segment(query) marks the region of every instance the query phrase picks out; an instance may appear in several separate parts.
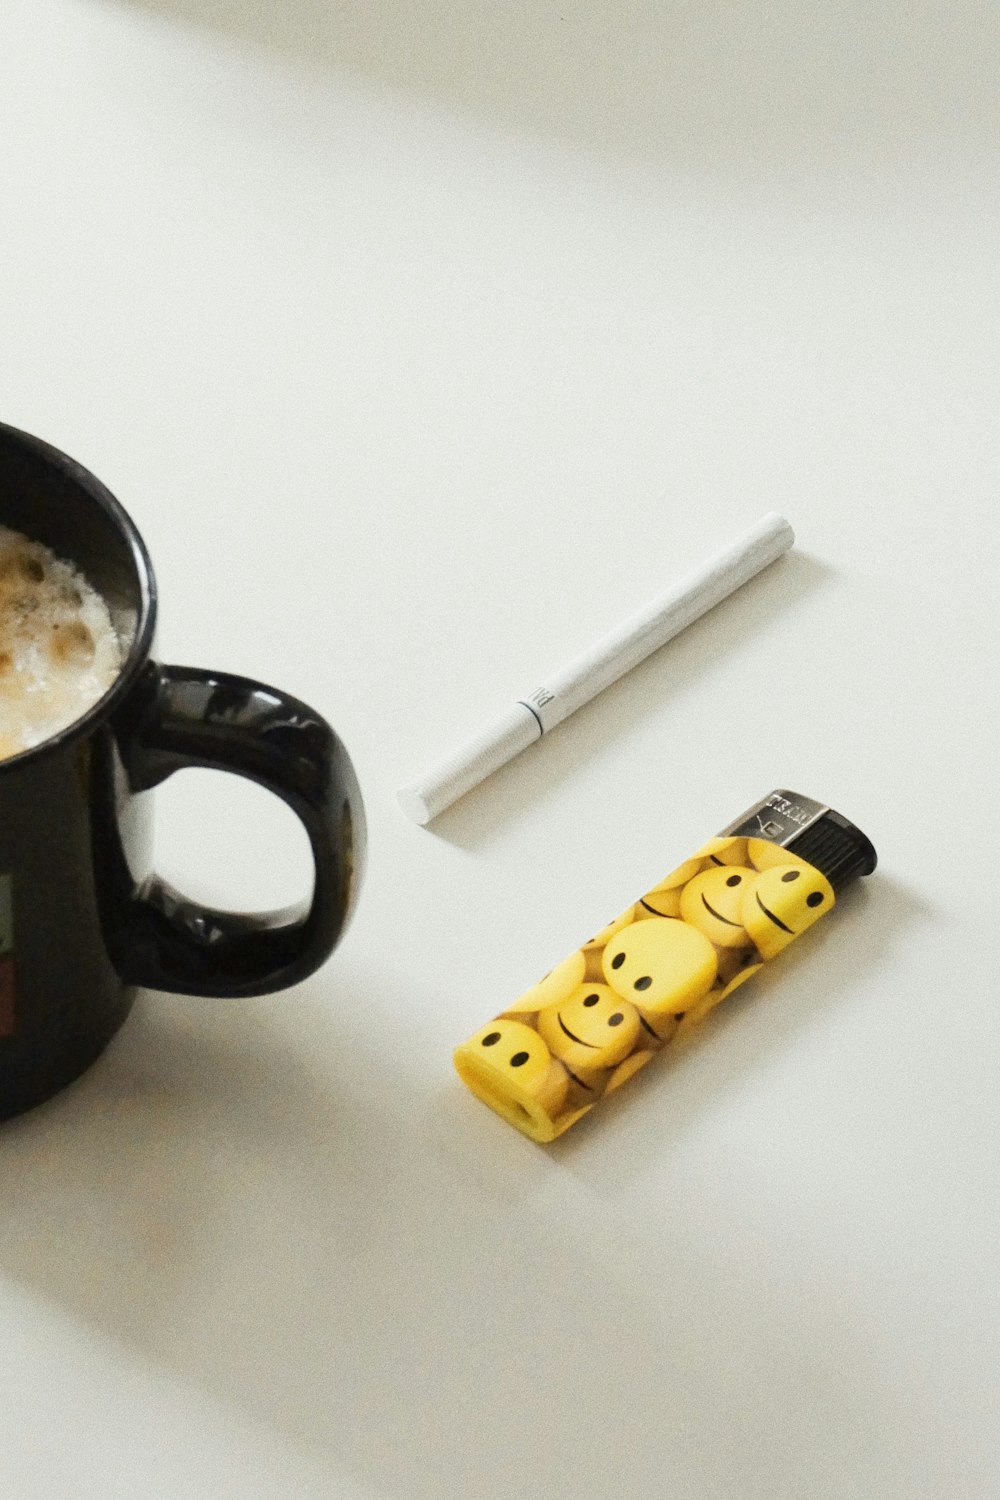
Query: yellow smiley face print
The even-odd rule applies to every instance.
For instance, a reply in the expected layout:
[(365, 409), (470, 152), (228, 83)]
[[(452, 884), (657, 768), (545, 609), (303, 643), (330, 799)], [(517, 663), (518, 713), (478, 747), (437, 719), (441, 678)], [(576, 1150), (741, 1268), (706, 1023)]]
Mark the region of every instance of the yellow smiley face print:
[(485, 1026), (454, 1053), (454, 1064), (461, 1078), (474, 1093), (520, 1128), (540, 1140), (553, 1139), (556, 1132), (553, 1121), (565, 1104), (570, 1082), (566, 1068), (552, 1056), (543, 1038), (531, 1027), (517, 1020), (498, 1018)]
[(780, 952), (798, 935), (810, 927), (833, 906), (835, 898), (831, 884), (821, 872), (801, 862), (773, 866), (759, 873), (746, 889), (741, 910), (745, 927), (762, 957), (768, 960)]
[(582, 984), (572, 995), (540, 1012), (537, 1023), (538, 1031), (554, 1056), (558, 1057), (573, 1074), (589, 1078), (593, 1073), (614, 1068), (633, 1050), (641, 1030), (638, 1010), (606, 984)]
[(755, 872), (748, 868), (720, 865), (705, 869), (684, 887), (681, 897), (681, 916), (709, 938), (713, 944), (725, 948), (745, 946), (749, 940), (741, 915), (743, 892), (755, 877)]
[(703, 933), (679, 919), (654, 917), (633, 924), (615, 936), (603, 951), (602, 964), (605, 980), (618, 995), (632, 1002), (646, 1021), (682, 1012), (707, 992), (716, 977), (717, 959), (715, 949)]

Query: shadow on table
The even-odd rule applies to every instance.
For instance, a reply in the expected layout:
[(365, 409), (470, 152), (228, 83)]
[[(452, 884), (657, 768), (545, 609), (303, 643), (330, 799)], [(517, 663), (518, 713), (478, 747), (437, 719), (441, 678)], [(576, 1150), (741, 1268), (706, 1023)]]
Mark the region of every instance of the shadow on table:
[[(803, 1306), (761, 1277), (751, 1297), (731, 1284), (731, 1268), (662, 1212), (650, 1215), (650, 1235), (633, 1244), (614, 1203), (655, 1154), (669, 1153), (709, 1099), (823, 1007), (842, 1002), (847, 964), (824, 964), (822, 924), (808, 940), (809, 990), (794, 981), (796, 954), (782, 956), (794, 1003), (774, 1006), (773, 1024), (750, 1048), (721, 1046), (730, 1059), (715, 1080), (684, 1087), (685, 1058), (672, 1061), (672, 1089), (643, 1075), (598, 1126), (548, 1152), (523, 1139), (453, 1085), (436, 1100), (415, 1097), (377, 1054), (347, 1044), (337, 1018), (362, 999), (376, 1031), (378, 998), (336, 993), (314, 981), (294, 1003), (308, 1008), (295, 1039), (287, 1029), (287, 1000), (230, 1005), (147, 997), (104, 1059), (71, 1091), (0, 1131), (0, 1272), (185, 1382), (240, 1410), (298, 1449), (358, 1475), (378, 1493), (424, 1500), (450, 1495), (502, 1500), (527, 1491), (554, 1497), (617, 1494), (627, 1471), (629, 1493), (657, 1493), (680, 1459), (705, 1493), (723, 1493), (724, 1476), (742, 1472), (746, 1443), (781, 1466), (782, 1441), (758, 1403), (746, 1399), (746, 1380), (765, 1379), (779, 1409), (784, 1381), (808, 1379), (818, 1410), (836, 1410), (839, 1424), (862, 1424), (883, 1378), (878, 1351), (849, 1326), (837, 1329), (838, 1362), (829, 1361), (829, 1325), (842, 1317), (835, 1288)], [(902, 888), (883, 880), (869, 910), (851, 914), (852, 961), (861, 964), (914, 917), (916, 905)], [(625, 1108), (656, 1111), (655, 1127), (637, 1131)], [(580, 1232), (580, 1184), (593, 1200), (593, 1220)], [(718, 1422), (712, 1414), (728, 1408), (740, 1421)]]
[(979, 0), (958, 0), (946, 9), (930, 0), (879, 8), (861, 0), (804, 15), (800, 0), (741, 7), (719, 0), (663, 5), (524, 0), (390, 0), (158, 0), (116, 0), (176, 20), (196, 23), (323, 67), (427, 97), (453, 110), (592, 149), (700, 168), (742, 164), (755, 173), (778, 166), (799, 170), (824, 159), (852, 158), (870, 169), (884, 159), (911, 158), (930, 143), (985, 139), (998, 118), (998, 97), (991, 72), (982, 61), (992, 28)]

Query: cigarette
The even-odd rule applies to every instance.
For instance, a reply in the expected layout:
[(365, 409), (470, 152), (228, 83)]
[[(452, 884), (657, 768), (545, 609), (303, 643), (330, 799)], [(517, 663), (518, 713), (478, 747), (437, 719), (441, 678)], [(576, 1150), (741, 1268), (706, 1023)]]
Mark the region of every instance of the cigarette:
[(654, 600), (545, 680), (545, 684), (517, 702), (411, 785), (396, 793), (404, 813), (423, 826), (649, 656), (787, 551), (794, 544), (794, 533), (787, 519), (776, 513), (768, 513), (728, 545), (683, 576)]

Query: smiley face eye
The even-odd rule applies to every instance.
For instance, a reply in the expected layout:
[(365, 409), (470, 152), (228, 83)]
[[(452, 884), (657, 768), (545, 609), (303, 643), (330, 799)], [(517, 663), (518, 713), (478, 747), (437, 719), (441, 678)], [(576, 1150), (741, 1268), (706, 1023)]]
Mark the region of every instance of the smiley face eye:
[(608, 1020), (608, 1025), (611, 1027), (615, 1027), (622, 1023), (624, 1017), (622, 1013), (616, 1011)]
[(529, 1053), (526, 1051), (519, 1051), (512, 1056), (510, 1060), (510, 1065), (515, 1068), (523, 1065), (529, 1059)]
[(647, 975), (639, 978), (634, 982), (634, 990), (643, 991), (649, 988), (652, 983), (652, 977)]
[(726, 885), (729, 887), (737, 887), (741, 882), (742, 877), (737, 874), (729, 877), (726, 881)]
[(796, 870), (785, 872), (781, 877), (781, 881), (786, 883), (793, 881), (799, 878), (800, 872)]
[(494, 1031), (485, 1036), (482, 1040), (482, 1044), (485, 1048), (496, 1044), (500, 1039), (500, 1032)]
[(599, 996), (596, 994), (589, 994), (583, 1001), (583, 1005), (588, 1008), (593, 1006), (598, 1003)]
[(620, 952), (611, 960), (611, 967), (616, 970), (620, 968), (625, 961), (625, 952)]
[(815, 907), (822, 903), (824, 899), (823, 893), (818, 891), (811, 892), (806, 900), (806, 904), (810, 907)]

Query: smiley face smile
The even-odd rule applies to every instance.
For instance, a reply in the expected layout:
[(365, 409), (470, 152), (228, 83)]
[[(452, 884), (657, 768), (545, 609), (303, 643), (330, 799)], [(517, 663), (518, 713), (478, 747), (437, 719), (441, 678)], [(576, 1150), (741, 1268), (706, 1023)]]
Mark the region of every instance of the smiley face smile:
[(729, 926), (736, 927), (740, 927), (742, 924), (726, 918), (713, 907), (709, 904), (703, 893), (701, 899), (704, 906), (713, 917)]
[(773, 912), (768, 909), (760, 899), (759, 894), (754, 893), (757, 905), (766, 917), (779, 928), (790, 935), (794, 935), (794, 930), (788, 926), (776, 916)]
[(566, 1027), (561, 1015), (557, 1012), (556, 1018), (561, 1029), (566, 1036), (574, 1042), (591, 1048), (594, 1050), (599, 1050), (596, 1045), (585, 1041), (577, 1036)]

